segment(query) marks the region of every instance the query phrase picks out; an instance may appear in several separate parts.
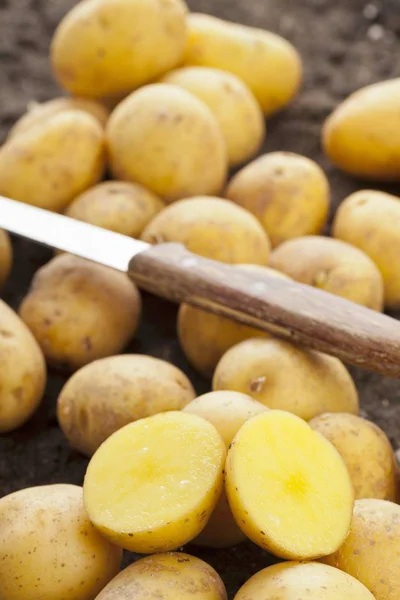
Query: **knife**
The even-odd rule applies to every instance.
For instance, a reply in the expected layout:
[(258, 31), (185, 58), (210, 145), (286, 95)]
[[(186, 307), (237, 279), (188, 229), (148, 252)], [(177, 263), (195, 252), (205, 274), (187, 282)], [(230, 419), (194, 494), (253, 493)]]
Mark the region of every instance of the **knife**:
[(169, 242), (154, 246), (108, 230), (58, 214), (0, 196), (0, 227), (12, 233), (50, 247), (61, 250), (124, 272), (142, 289), (177, 303), (185, 302), (200, 308), (260, 329), (290, 341), (337, 357), (345, 362), (389, 376), (400, 377), (400, 321), (310, 286), (279, 278), (242, 271), (230, 265), (207, 259), (189, 252), (180, 244)]

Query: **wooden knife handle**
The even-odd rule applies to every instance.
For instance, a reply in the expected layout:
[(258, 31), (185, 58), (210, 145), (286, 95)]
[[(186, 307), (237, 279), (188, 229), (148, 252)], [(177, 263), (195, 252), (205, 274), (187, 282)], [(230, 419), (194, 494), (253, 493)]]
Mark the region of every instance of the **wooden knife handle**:
[(400, 377), (400, 322), (382, 314), (313, 287), (268, 275), (260, 275), (240, 270), (232, 266), (200, 257), (189, 252), (182, 245), (173, 243), (162, 243), (136, 255), (130, 262), (129, 275), (141, 288), (177, 303), (184, 302), (257, 328), (299, 344), (337, 357), (348, 363), (387, 375)]

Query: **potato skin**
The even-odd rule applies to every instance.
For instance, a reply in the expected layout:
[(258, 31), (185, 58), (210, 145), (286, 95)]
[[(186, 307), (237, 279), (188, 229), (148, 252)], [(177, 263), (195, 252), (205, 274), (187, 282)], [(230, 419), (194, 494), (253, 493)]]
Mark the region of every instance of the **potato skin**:
[(400, 198), (383, 192), (370, 190), (362, 190), (352, 194), (343, 201), (336, 214), (333, 225), (333, 233), (334, 237), (353, 245), (366, 253), (376, 264), (382, 274), (384, 283), (384, 301), (386, 307), (394, 309), (400, 308), (400, 235), (398, 224), (400, 217)]
[(13, 263), (13, 250), (10, 238), (8, 232), (0, 229), (0, 287), (4, 285), (11, 271)]
[(258, 151), (262, 144), (265, 136), (265, 125), (262, 112), (256, 99), (249, 88), (239, 78), (232, 74), (222, 70), (205, 67), (188, 67), (175, 70), (165, 75), (162, 82), (179, 86), (190, 92), (204, 102), (215, 116), (219, 123), (226, 142), (229, 164), (233, 166), (248, 160)]
[(329, 182), (321, 168), (313, 161), (303, 156), (288, 152), (272, 152), (263, 155), (241, 169), (229, 182), (226, 192), (226, 197), (250, 211), (259, 219), (269, 236), (273, 247), (293, 238), (320, 233), (325, 225), (328, 215), (330, 200)]
[(67, 208), (65, 215), (131, 237), (139, 237), (144, 228), (157, 213), (164, 207), (164, 203), (156, 196), (140, 185), (121, 181), (105, 181), (93, 187), (77, 197)]
[(188, 34), (183, 64), (218, 68), (233, 73), (245, 82), (257, 99), (264, 113), (269, 115), (283, 108), (297, 94), (302, 78), (302, 64), (298, 52), (289, 42), (274, 33), (225, 21), (206, 14), (195, 13), (188, 16)]
[(57, 484), (23, 489), (0, 499), (0, 596), (9, 600), (79, 600), (93, 600), (110, 579), (118, 573), (122, 557), (121, 550), (102, 538), (90, 522), (84, 508), (82, 497), (82, 488), (74, 485)]
[(0, 148), (0, 193), (19, 201), (53, 211), (62, 211), (74, 197), (97, 182), (102, 177), (105, 166), (105, 146), (103, 129), (95, 118), (81, 111), (73, 110), (59, 113), (44, 121), (42, 125), (30, 128), (23, 133), (14, 136)]
[(225, 182), (227, 171), (227, 155), (225, 143), (221, 129), (216, 118), (205, 104), (186, 90), (177, 86), (160, 83), (146, 86), (130, 95), (117, 106), (109, 120), (106, 132), (111, 168), (115, 178), (140, 183), (169, 203), (182, 198), (203, 194), (219, 194)]
[(397, 133), (400, 127), (400, 78), (398, 78), (373, 84), (359, 90), (351, 95), (333, 111), (324, 124), (322, 135), (322, 141), (325, 152), (329, 158), (336, 166), (352, 175), (369, 180), (392, 181), (400, 181), (400, 146)]
[(121, 355), (98, 360), (82, 368), (69, 379), (61, 391), (57, 404), (57, 415), (59, 424), (72, 447), (89, 456), (113, 433), (130, 422), (162, 412), (181, 409), (196, 396), (194, 390), (186, 375), (170, 363), (149, 356), (139, 355)]
[(375, 263), (363, 252), (351, 245), (341, 241), (321, 236), (306, 236), (285, 242), (273, 251), (270, 257), (269, 263), (271, 267), (283, 272), (295, 280), (318, 288), (378, 311), (383, 311), (384, 293), (383, 278)]
[(66, 254), (61, 254), (53, 259), (36, 273), (30, 290), (20, 306), (20, 315), (32, 332), (41, 347), (48, 362), (53, 365), (74, 370), (96, 359), (119, 353), (131, 339), (137, 327), (141, 308), (140, 296), (135, 286), (124, 274), (103, 266)]
[(145, 597), (151, 600), (191, 600), (228, 600), (224, 584), (215, 570), (206, 563), (195, 557), (181, 553), (166, 553), (146, 557), (139, 560), (127, 567), (110, 582), (97, 597), (96, 600), (140, 600)]
[(186, 4), (181, 0), (88, 0), (76, 5), (64, 18), (59, 25), (53, 37), (51, 48), (51, 56), (54, 75), (63, 88), (75, 95), (98, 98), (110, 96), (123, 96), (173, 68), (179, 63), (184, 49), (186, 30)]
[(213, 390), (235, 390), (249, 395), (269, 408), (287, 411), (307, 420), (326, 412), (348, 412), (357, 415), (359, 410), (358, 395), (353, 380), (345, 367), (338, 359), (313, 351), (308, 351), (280, 339), (268, 338), (257, 338), (243, 341), (230, 349), (219, 362), (213, 378)]

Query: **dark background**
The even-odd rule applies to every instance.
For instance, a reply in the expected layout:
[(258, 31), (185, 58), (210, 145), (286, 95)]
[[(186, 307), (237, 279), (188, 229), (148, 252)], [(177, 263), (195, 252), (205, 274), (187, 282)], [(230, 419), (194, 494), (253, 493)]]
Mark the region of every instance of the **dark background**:
[[(305, 65), (305, 79), (302, 92), (290, 107), (269, 122), (267, 141), (264, 150), (290, 150), (316, 159), (326, 170), (331, 182), (334, 208), (349, 193), (366, 185), (344, 176), (332, 168), (321, 154), (319, 138), (322, 121), (340, 101), (357, 88), (384, 79), (400, 75), (400, 0), (374, 1), (370, 3), (364, 0), (188, 0), (191, 9), (275, 31), (292, 41), (301, 52)], [(0, 0), (0, 140), (4, 139), (8, 129), (32, 100), (44, 101), (59, 94), (49, 69), (48, 48), (53, 30), (63, 15), (75, 4), (74, 0)], [(57, 426), (55, 415), (55, 404), (58, 392), (64, 381), (62, 374), (50, 373), (48, 388), (43, 405), (30, 423), (16, 433), (0, 437), (0, 497), (15, 490), (34, 485), (58, 482), (82, 483), (87, 461), (69, 448)], [(147, 353), (174, 362), (190, 375), (199, 393), (207, 390), (207, 383), (198, 378), (189, 368), (179, 348), (175, 334), (175, 307), (146, 296), (143, 322), (136, 340), (128, 350)], [(363, 414), (377, 422), (387, 432), (396, 450), (400, 448), (400, 382), (351, 369), (360, 392)], [(241, 584), (255, 572), (268, 564), (270, 558), (252, 544), (244, 544), (234, 549), (216, 552), (187, 548), (215, 566), (226, 583), (231, 598)], [(51, 258), (51, 253), (30, 243), (14, 240), (15, 262), (12, 276), (2, 293), (5, 300), (17, 308), (28, 287), (35, 270)], [(400, 194), (400, 187), (388, 190)]]

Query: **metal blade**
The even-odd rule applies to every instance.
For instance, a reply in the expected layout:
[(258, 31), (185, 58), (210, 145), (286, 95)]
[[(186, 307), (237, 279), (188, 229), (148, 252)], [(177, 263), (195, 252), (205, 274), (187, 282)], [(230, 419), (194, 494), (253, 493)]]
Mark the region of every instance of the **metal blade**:
[(149, 248), (149, 244), (134, 239), (87, 223), (0, 196), (0, 228), (25, 238), (53, 248), (67, 252), (124, 272), (127, 271), (129, 262), (133, 256)]

